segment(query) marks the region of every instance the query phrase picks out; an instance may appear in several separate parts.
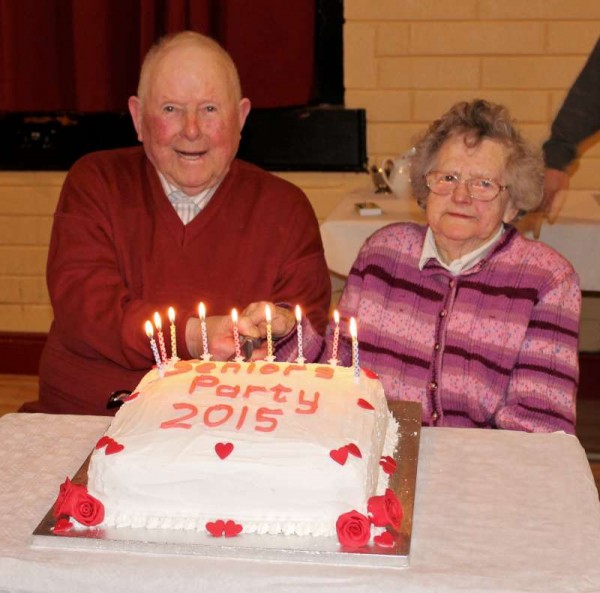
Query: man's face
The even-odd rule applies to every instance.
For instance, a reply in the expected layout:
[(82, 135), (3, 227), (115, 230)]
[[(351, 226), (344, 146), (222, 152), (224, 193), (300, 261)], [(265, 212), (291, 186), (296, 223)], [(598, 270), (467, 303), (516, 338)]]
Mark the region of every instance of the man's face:
[(153, 64), (149, 72), (143, 96), (130, 98), (129, 107), (139, 139), (143, 144), (148, 158), (169, 182), (190, 196), (216, 184), (225, 176), (238, 149), (241, 131), (250, 108), (249, 100), (238, 98), (231, 72), (222, 57), (213, 51), (190, 44), (182, 44), (170, 49)]

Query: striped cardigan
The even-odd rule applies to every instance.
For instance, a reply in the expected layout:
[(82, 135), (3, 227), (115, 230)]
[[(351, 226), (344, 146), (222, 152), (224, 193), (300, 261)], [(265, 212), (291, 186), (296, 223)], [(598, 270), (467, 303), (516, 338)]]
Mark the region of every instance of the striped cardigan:
[[(454, 277), (433, 260), (429, 260), (421, 272), (418, 267), (426, 229), (417, 225), (401, 223), (388, 226), (378, 231), (365, 242), (353, 266), (339, 305), (341, 319), (338, 358), (346, 367), (353, 363), (347, 322), (352, 315), (357, 319), (360, 349), (360, 366), (374, 371), (379, 375), (389, 400), (409, 400), (422, 402), (424, 425), (493, 428), (547, 432), (559, 430), (575, 433), (575, 401), (578, 379), (578, 335), (581, 298), (578, 278), (570, 263), (544, 243), (527, 240), (510, 225), (498, 243), (482, 261), (461, 275)], [(303, 355), (309, 360), (326, 362), (332, 354), (333, 321), (322, 339), (305, 320), (303, 328)], [(297, 351), (295, 333), (277, 343), (278, 359), (294, 359)]]

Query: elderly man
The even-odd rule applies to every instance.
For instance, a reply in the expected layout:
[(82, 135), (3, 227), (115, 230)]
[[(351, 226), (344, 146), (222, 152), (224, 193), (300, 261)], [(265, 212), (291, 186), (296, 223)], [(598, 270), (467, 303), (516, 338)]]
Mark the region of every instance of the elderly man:
[[(138, 96), (129, 98), (129, 107), (141, 146), (100, 152), (82, 157), (69, 172), (56, 210), (49, 253), (47, 277), (55, 317), (41, 361), (39, 401), (23, 405), (22, 411), (86, 414), (106, 414), (106, 398), (115, 390), (132, 389), (153, 363), (153, 355), (144, 326), (159, 311), (165, 331), (171, 327), (166, 317), (169, 306), (174, 307), (178, 357), (195, 358), (204, 352), (197, 304), (204, 301), (209, 316), (206, 323), (222, 327), (231, 309), (261, 299), (301, 305), (317, 328), (324, 329), (330, 298), (330, 286), (317, 222), (306, 196), (294, 186), (247, 163), (235, 160), (240, 134), (251, 105), (248, 99), (242, 98), (238, 74), (230, 57), (217, 43), (197, 33), (184, 32), (160, 41), (147, 55), (140, 73)], [(215, 342), (213, 354), (218, 358), (220, 345)], [(246, 328), (244, 317), (240, 318), (240, 332)]]

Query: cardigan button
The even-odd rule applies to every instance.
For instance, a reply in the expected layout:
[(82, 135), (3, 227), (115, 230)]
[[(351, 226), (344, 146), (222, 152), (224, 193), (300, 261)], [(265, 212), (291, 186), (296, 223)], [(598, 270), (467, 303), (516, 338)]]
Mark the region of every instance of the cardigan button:
[(445, 309), (441, 311), (440, 310), (439, 316), (442, 318), (446, 316), (447, 315), (447, 311)]
[(439, 351), (441, 347), (440, 343), (435, 343), (434, 348), (435, 351)]
[(432, 414), (432, 418), (433, 422), (437, 422), (438, 418), (439, 420), (439, 415), (437, 411), (434, 411)]
[(429, 389), (432, 391), (436, 391), (437, 389), (437, 383), (435, 381), (431, 381), (429, 384)]

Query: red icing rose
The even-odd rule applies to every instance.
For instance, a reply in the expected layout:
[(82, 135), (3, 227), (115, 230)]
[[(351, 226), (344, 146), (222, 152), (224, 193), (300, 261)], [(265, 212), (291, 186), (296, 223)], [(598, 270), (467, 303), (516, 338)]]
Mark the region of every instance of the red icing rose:
[(100, 501), (88, 494), (86, 486), (78, 484), (73, 484), (67, 477), (65, 481), (60, 487), (59, 494), (53, 508), (53, 516), (56, 518), (66, 515), (73, 518), (83, 525), (90, 526), (96, 525), (102, 522), (104, 518), (104, 507)]
[(369, 518), (354, 510), (340, 515), (336, 523), (336, 528), (338, 539), (341, 545), (350, 548), (358, 548), (364, 546), (369, 542), (371, 533), (371, 527)]
[(383, 496), (374, 496), (369, 499), (368, 504), (368, 512), (374, 525), (384, 527), (389, 526), (398, 531), (401, 525), (403, 517), (403, 512), (401, 504), (394, 492), (388, 488)]

